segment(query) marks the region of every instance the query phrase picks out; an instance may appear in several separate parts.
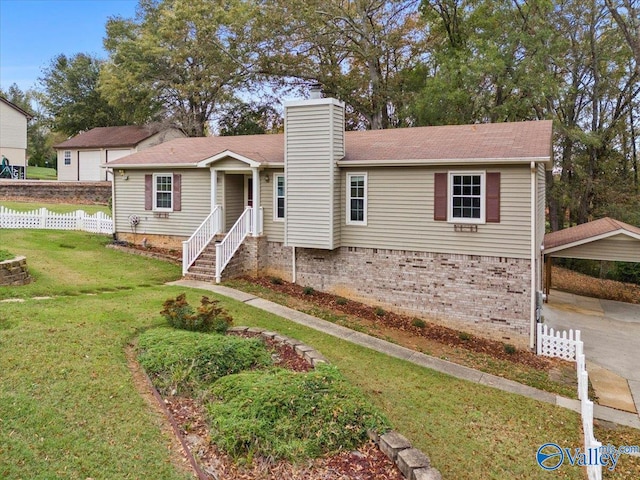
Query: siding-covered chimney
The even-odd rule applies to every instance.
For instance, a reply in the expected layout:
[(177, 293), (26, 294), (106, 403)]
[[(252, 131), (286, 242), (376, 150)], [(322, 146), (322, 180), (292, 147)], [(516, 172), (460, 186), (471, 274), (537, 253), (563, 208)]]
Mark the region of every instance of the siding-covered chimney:
[(308, 100), (289, 102), (285, 103), (285, 180), (286, 195), (285, 245), (306, 248), (331, 249), (339, 247), (341, 218), (340, 213), (341, 190), (340, 183), (340, 171), (335, 163), (345, 155), (344, 132), (345, 120), (344, 103), (332, 98), (312, 98)]

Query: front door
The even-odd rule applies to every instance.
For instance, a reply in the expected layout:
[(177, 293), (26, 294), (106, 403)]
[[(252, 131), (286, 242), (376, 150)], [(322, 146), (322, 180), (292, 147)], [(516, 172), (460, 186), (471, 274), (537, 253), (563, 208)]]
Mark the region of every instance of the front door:
[(245, 206), (249, 207), (253, 207), (253, 179), (252, 175), (247, 175), (246, 177), (245, 175), (246, 188), (245, 186), (246, 197)]

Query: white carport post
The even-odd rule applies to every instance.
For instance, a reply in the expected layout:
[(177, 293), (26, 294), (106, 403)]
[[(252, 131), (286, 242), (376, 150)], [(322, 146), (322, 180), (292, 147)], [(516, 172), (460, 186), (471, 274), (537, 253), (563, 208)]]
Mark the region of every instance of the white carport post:
[(252, 221), (253, 225), (252, 232), (252, 236), (257, 236), (261, 234), (260, 227), (260, 185), (259, 172), (257, 167), (253, 167), (252, 170), (253, 197), (252, 214)]

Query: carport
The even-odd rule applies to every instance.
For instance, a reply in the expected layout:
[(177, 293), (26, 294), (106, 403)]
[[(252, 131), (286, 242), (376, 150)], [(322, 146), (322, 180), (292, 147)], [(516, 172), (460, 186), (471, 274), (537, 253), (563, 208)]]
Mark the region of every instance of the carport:
[(545, 271), (544, 292), (547, 299), (551, 285), (551, 267), (553, 258), (569, 258), (614, 261), (631, 262), (640, 262), (640, 228), (625, 223), (611, 218), (607, 217), (601, 219), (547, 234), (545, 235), (543, 251), (545, 263)]

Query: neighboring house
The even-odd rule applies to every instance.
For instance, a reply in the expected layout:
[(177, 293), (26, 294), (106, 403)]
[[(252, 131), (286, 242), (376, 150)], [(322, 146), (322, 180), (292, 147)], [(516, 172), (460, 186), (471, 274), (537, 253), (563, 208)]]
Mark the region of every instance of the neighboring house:
[(80, 134), (54, 146), (57, 152), (57, 175), (59, 181), (100, 181), (111, 180), (111, 173), (101, 166), (117, 159), (173, 139), (186, 137), (180, 130), (173, 128), (160, 129), (152, 126), (117, 126), (113, 127), (98, 127)]
[(417, 316), (425, 316), (464, 329), (534, 348), (535, 321), (540, 308), (545, 204), (545, 170), (551, 168), (551, 121), (408, 128), (344, 133), (344, 104), (328, 97), (285, 103), (285, 134), (178, 139), (112, 162), (115, 229), (118, 239), (183, 249), (183, 270), (188, 277), (214, 281), (242, 274), (268, 274)]
[(0, 95), (0, 158), (5, 157), (12, 167), (19, 167), (24, 174), (27, 166), (27, 158), (26, 154), (27, 146), (27, 123), (32, 117), (31, 115)]

